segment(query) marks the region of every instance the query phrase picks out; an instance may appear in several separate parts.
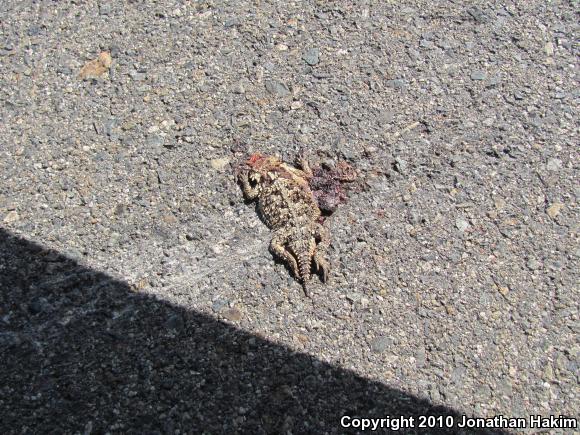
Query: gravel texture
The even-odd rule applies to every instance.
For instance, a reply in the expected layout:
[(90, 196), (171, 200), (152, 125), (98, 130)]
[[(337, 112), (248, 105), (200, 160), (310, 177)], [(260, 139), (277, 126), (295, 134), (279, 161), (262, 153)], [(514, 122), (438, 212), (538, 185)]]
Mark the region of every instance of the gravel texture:
[[(1, 433), (343, 433), (339, 420), (345, 414), (367, 417), (431, 414), (526, 417), (532, 414), (578, 416), (579, 313), (578, 174), (578, 3), (573, 1), (479, 2), (423, 1), (246, 2), (200, 1), (59, 2), (0, 1), (0, 57), (0, 353), (0, 425)], [(345, 159), (361, 172), (365, 185), (328, 219), (333, 241), (330, 251), (331, 283), (313, 286), (313, 299), (304, 298), (300, 285), (268, 253), (270, 234), (251, 206), (246, 205), (232, 175), (235, 163), (247, 152), (275, 153), (289, 160), (303, 147), (322, 159)], [(78, 74), (104, 51), (104, 61), (89, 73)]]

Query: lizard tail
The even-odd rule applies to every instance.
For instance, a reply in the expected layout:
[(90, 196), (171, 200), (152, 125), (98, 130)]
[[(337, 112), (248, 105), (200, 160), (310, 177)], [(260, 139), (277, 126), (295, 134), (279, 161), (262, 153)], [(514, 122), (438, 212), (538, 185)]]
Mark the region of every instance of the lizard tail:
[(302, 284), (305, 295), (309, 297), (308, 287), (308, 283), (310, 279), (311, 275), (311, 258), (307, 252), (302, 255), (298, 255), (298, 265), (300, 276), (300, 280)]

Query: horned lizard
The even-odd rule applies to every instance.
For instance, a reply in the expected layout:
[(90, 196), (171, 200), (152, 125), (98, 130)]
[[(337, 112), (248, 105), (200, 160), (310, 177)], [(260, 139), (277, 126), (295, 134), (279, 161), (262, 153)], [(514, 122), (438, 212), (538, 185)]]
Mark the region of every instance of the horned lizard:
[(329, 231), (319, 223), (320, 211), (307, 181), (312, 177), (312, 172), (306, 159), (302, 157), (297, 159), (297, 167), (285, 163), (276, 157), (253, 154), (242, 167), (238, 175), (246, 200), (257, 200), (258, 210), (264, 222), (274, 232), (269, 251), (286, 262), (298, 280), (302, 283), (305, 294), (309, 297), (308, 286), (313, 264), (317, 273), (321, 273), (322, 282), (328, 281), (329, 265), (325, 258), (326, 251), (330, 243)]

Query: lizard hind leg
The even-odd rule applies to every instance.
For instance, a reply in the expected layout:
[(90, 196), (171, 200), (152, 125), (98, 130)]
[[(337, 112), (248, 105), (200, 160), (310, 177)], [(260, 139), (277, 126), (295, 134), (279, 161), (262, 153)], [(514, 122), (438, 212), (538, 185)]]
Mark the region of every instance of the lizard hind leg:
[(289, 267), (294, 275), (294, 276), (299, 277), (300, 275), (298, 264), (295, 257), (286, 249), (286, 244), (288, 240), (288, 235), (279, 232), (274, 234), (269, 247), (271, 253), (278, 258), (284, 261)]
[(316, 223), (314, 229), (314, 236), (317, 241), (316, 251), (313, 257), (314, 264), (317, 272), (321, 274), (322, 282), (328, 282), (329, 271), (330, 267), (328, 262), (325, 258), (326, 253), (328, 248), (330, 244), (330, 235), (327, 229), (320, 223)]

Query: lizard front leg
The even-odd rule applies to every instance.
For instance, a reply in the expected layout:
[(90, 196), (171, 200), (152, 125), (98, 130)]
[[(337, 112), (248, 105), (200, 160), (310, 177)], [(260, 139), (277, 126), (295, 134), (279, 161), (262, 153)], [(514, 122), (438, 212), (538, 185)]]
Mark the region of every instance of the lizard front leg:
[(330, 270), (329, 264), (325, 258), (327, 250), (330, 244), (330, 236), (329, 232), (323, 225), (319, 223), (314, 223), (314, 236), (317, 241), (316, 251), (313, 257), (313, 259), (317, 272), (322, 272), (322, 282), (328, 282), (329, 268)]
[(273, 255), (283, 260), (287, 263), (291, 270), (294, 275), (298, 277), (300, 276), (298, 265), (295, 257), (286, 249), (286, 245), (288, 241), (288, 235), (280, 230), (275, 232), (274, 236), (271, 240), (269, 248)]
[(254, 187), (251, 186), (249, 176), (249, 171), (245, 170), (240, 172), (238, 178), (242, 185), (243, 194), (247, 200), (253, 200), (258, 196), (259, 192), (258, 185)]
[(304, 152), (300, 152), (296, 159), (296, 165), (301, 169), (304, 174), (306, 178), (312, 178), (313, 176), (313, 172), (311, 168)]

